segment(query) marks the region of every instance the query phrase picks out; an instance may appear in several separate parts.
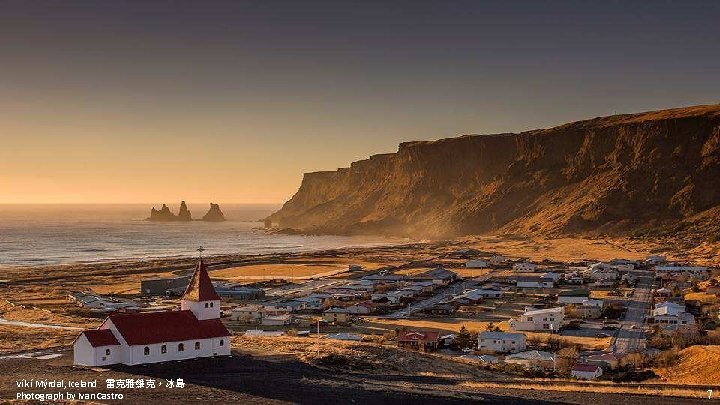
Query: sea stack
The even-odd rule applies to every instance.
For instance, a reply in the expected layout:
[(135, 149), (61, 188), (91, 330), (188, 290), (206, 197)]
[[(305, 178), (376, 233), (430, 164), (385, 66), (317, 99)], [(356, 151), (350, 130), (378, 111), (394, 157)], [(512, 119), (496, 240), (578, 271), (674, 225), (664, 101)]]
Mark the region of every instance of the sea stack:
[(165, 222), (174, 221), (178, 218), (172, 213), (167, 205), (163, 204), (160, 210), (157, 210), (153, 207), (151, 210), (150, 217), (146, 219), (150, 221)]
[(226, 221), (226, 219), (218, 204), (210, 203), (210, 208), (207, 213), (203, 216), (202, 220), (210, 222), (219, 222)]
[(177, 218), (178, 221), (192, 221), (191, 213), (188, 209), (186, 204), (185, 201), (181, 201), (181, 203), (179, 211)]

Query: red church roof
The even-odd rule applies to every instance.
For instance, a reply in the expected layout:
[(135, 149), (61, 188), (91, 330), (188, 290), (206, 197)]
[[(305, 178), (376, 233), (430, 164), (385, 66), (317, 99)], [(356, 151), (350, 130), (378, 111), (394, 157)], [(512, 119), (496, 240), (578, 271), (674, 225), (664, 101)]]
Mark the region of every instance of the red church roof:
[(219, 319), (198, 320), (192, 312), (188, 310), (176, 311), (141, 313), (113, 313), (108, 318), (116, 327), (128, 345), (141, 345), (199, 339), (204, 339), (230, 336), (230, 333)]
[(196, 301), (202, 301), (219, 300), (221, 299), (215, 290), (207, 271), (207, 266), (201, 258), (183, 296), (183, 300)]
[(116, 345), (120, 345), (120, 344), (112, 332), (112, 331), (105, 329), (101, 329), (97, 330), (86, 330), (82, 332), (88, 340), (92, 347), (96, 347)]

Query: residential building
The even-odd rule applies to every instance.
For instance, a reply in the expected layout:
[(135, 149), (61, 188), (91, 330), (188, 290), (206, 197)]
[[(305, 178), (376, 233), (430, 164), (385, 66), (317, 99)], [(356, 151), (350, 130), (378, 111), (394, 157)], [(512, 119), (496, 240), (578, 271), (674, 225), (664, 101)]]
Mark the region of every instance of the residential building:
[(468, 260), (465, 265), (466, 268), (471, 268), (482, 269), (487, 268), (489, 267), (489, 263), (487, 261), (479, 259), (475, 259), (477, 260)]
[(407, 329), (399, 331), (397, 339), (398, 345), (400, 347), (407, 347), (423, 351), (433, 350), (437, 349), (440, 343), (440, 339), (439, 338), (440, 334), (438, 331), (424, 330), (412, 330)]
[(533, 263), (527, 262), (518, 262), (520, 263), (515, 263), (513, 266), (513, 270), (516, 272), (532, 272), (536, 271), (537, 267), (537, 265)]
[(329, 323), (340, 324), (347, 324), (351, 322), (353, 315), (347, 309), (343, 308), (331, 308), (323, 312), (323, 320)]
[(549, 352), (535, 350), (529, 351), (521, 352), (505, 356), (504, 362), (510, 364), (517, 364), (529, 368), (553, 369), (555, 362), (554, 354)]
[(517, 353), (525, 350), (526, 346), (526, 334), (518, 333), (494, 332), (488, 331), (479, 333), (478, 338), (478, 350), (487, 352), (500, 353)]
[(561, 291), (558, 295), (558, 303), (563, 305), (570, 304), (581, 304), (590, 297), (590, 291), (585, 289), (573, 289), (575, 290)]
[(550, 288), (554, 287), (554, 282), (552, 279), (540, 277), (524, 276), (526, 277), (516, 277), (516, 288)]
[(293, 319), (290, 314), (284, 314), (286, 315), (264, 316), (261, 320), (261, 325), (266, 326), (283, 326), (292, 324)]
[(611, 370), (616, 369), (619, 365), (620, 357), (616, 353), (610, 352), (608, 353), (604, 353), (587, 356), (584, 358), (584, 362), (588, 364), (601, 366), (605, 369)]
[(573, 366), (571, 370), (571, 377), (579, 379), (589, 380), (593, 380), (598, 378), (603, 374), (603, 370), (599, 365), (591, 364), (582, 364), (578, 363)]
[(233, 308), (232, 307), (230, 319), (236, 321), (244, 323), (253, 324), (260, 323), (263, 317), (263, 310), (262, 306), (258, 305), (250, 305), (248, 306), (241, 306)]
[(525, 313), (520, 316), (517, 320), (513, 319), (509, 321), (510, 330), (515, 331), (558, 331), (562, 325), (564, 318), (564, 307), (556, 307), (558, 308), (536, 309), (534, 310), (527, 308)]

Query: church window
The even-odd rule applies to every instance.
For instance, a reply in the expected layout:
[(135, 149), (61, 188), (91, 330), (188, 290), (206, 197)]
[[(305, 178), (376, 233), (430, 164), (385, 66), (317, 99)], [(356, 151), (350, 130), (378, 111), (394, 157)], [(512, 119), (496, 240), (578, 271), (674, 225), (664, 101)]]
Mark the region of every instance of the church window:
[(106, 349), (105, 352), (106, 356), (109, 356), (111, 354), (111, 350), (110, 349)]
[(204, 304), (206, 309), (207, 308), (209, 307), (209, 304), (207, 303)]
[(167, 352), (167, 347), (166, 345), (162, 345), (161, 348), (161, 354), (166, 354)]
[(198, 341), (199, 342), (195, 342), (195, 350), (200, 350), (200, 342)]
[(181, 343), (179, 344), (178, 345), (178, 351), (180, 352), (184, 351), (184, 345), (185, 344)]
[(148, 356), (149, 354), (150, 356), (150, 348), (146, 346), (144, 349), (144, 355)]
[(222, 338), (219, 343), (221, 347), (222, 346), (224, 345), (224, 341)]

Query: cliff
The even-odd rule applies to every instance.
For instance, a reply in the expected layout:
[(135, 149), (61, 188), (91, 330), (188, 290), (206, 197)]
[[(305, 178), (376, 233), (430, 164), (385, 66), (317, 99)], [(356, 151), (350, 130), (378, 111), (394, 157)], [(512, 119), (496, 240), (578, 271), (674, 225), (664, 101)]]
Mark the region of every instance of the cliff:
[(598, 233), (627, 234), (684, 232), (702, 236), (717, 235), (720, 209), (720, 104), (598, 118), (515, 134), (469, 135), (435, 141), (402, 143), (396, 153), (377, 155), (334, 171), (306, 173), (298, 191), (280, 210), (269, 217), (265, 222), (284, 229), (310, 233), (407, 235), (417, 237), (443, 237), (494, 232), (549, 235)]

